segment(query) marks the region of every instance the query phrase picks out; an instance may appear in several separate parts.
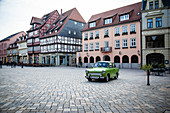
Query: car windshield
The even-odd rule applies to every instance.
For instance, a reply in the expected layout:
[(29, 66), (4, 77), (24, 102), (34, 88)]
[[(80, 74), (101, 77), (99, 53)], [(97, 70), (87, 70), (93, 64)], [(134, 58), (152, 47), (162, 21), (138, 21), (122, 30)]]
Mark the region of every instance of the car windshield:
[(108, 68), (109, 67), (109, 63), (105, 62), (97, 62), (99, 63), (95, 63), (94, 67), (103, 67)]

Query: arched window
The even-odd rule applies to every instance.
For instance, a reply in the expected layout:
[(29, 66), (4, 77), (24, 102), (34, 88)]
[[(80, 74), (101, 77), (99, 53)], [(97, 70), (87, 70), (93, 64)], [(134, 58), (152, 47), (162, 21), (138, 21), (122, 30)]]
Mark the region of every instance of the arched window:
[(84, 63), (88, 63), (88, 58), (86, 57), (84, 57)]
[(122, 63), (129, 63), (129, 57), (126, 55), (124, 55), (122, 59)]
[(91, 56), (90, 59), (90, 63), (94, 63), (94, 57)]
[(106, 55), (103, 57), (103, 61), (110, 61), (110, 56)]
[(114, 59), (114, 63), (120, 63), (120, 57), (119, 56), (115, 56)]
[(138, 63), (138, 56), (134, 55), (131, 57), (131, 63)]
[(98, 55), (96, 58), (96, 62), (101, 61), (101, 59)]

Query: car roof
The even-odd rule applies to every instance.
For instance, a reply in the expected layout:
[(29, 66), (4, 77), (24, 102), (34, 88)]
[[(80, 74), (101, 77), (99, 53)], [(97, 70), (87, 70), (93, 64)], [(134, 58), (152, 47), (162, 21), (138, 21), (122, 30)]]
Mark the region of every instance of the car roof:
[(110, 63), (114, 63), (115, 62), (107, 61), (97, 61), (100, 62)]

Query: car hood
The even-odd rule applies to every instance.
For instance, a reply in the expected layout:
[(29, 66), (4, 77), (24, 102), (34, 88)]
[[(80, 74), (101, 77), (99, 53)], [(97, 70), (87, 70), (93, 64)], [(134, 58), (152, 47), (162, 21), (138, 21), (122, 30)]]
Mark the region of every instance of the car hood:
[(102, 72), (104, 69), (104, 71), (108, 69), (106, 68), (92, 68), (87, 70), (90, 72)]

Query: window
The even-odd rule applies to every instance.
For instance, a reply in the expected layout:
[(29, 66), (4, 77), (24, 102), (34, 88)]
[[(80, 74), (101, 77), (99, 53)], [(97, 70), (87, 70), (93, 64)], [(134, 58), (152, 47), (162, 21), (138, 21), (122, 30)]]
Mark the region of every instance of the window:
[(99, 42), (96, 42), (95, 45), (95, 50), (99, 50)]
[(90, 49), (88, 50), (92, 51), (93, 49), (93, 43), (90, 43)]
[(115, 48), (120, 48), (120, 40), (115, 40)]
[(149, 19), (148, 18), (147, 23), (148, 28), (153, 28), (153, 19)]
[(77, 24), (77, 22), (73, 22), (76, 24)]
[(160, 17), (158, 18), (156, 18), (156, 27), (162, 27), (162, 18)]
[(32, 39), (28, 39), (27, 42), (28, 43), (32, 43)]
[(129, 14), (124, 15), (120, 16), (120, 21), (129, 20)]
[(36, 35), (37, 35), (37, 30), (33, 33)]
[(35, 42), (39, 42), (39, 38), (35, 38)]
[(34, 51), (40, 51), (40, 46), (35, 46), (34, 49)]
[(93, 39), (93, 32), (90, 32), (90, 39)]
[(85, 33), (84, 36), (84, 40), (88, 40), (88, 33)]
[(94, 27), (96, 26), (96, 22), (93, 22), (89, 23), (89, 28)]
[(109, 41), (105, 41), (104, 43), (104, 47), (107, 48), (109, 47)]
[(84, 51), (88, 51), (88, 44), (85, 44), (84, 47)]
[(55, 33), (58, 32), (56, 28)]
[(112, 18), (109, 18), (104, 20), (104, 24), (108, 24), (112, 23)]
[(48, 27), (51, 25), (47, 24), (47, 28)]
[(104, 32), (104, 37), (109, 37), (108, 32), (109, 34), (109, 29), (105, 29)]
[(160, 48), (165, 47), (164, 40), (164, 35), (158, 35), (156, 36), (146, 36), (146, 48)]
[(132, 38), (131, 40), (130, 38), (130, 47), (136, 47), (136, 38)]
[(127, 39), (123, 39), (123, 48), (127, 48), (128, 46), (128, 40)]
[(74, 30), (74, 35), (76, 35), (76, 32)]
[(136, 26), (137, 25), (134, 24), (130, 25), (130, 33), (136, 33)]
[(99, 31), (95, 31), (95, 38), (99, 38)]
[(60, 25), (61, 24), (64, 22), (60, 21)]
[(29, 37), (33, 36), (33, 32), (30, 32), (29, 35)]
[(71, 31), (69, 29), (68, 33), (71, 34)]
[(155, 9), (158, 9), (159, 7), (159, 1), (155, 1)]
[(120, 35), (120, 29), (121, 28), (117, 27), (115, 29), (115, 36), (118, 35)]
[(122, 26), (122, 34), (128, 34), (127, 30), (127, 26)]
[(153, 8), (153, 2), (149, 2), (149, 9), (152, 10)]

